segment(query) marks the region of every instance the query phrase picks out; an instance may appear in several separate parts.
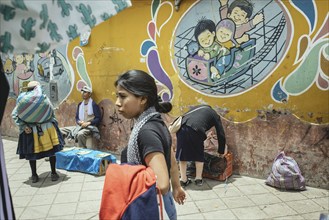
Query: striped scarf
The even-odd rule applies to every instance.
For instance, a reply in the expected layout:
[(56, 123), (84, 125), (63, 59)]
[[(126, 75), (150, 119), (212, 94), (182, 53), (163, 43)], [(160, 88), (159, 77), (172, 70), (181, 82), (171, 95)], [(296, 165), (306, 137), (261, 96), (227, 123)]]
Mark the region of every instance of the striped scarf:
[(127, 161), (128, 163), (137, 164), (142, 164), (142, 159), (140, 155), (137, 139), (139, 132), (143, 125), (153, 116), (159, 114), (155, 109), (154, 107), (150, 107), (139, 116), (133, 128), (129, 139), (127, 153)]

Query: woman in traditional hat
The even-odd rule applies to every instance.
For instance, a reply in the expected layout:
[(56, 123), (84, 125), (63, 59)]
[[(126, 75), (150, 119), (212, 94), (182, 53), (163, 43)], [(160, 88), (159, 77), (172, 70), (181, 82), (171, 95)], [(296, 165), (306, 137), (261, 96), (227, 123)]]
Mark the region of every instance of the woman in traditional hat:
[(27, 92), (22, 92), (18, 97), (16, 101), (16, 106), (12, 112), (12, 116), (15, 122), (19, 127), (20, 132), (19, 137), (17, 152), (19, 154), (19, 158), (29, 160), (32, 173), (31, 179), (33, 184), (40, 180), (36, 170), (36, 160), (46, 157), (49, 157), (51, 172), (51, 181), (56, 181), (60, 178), (55, 169), (56, 159), (55, 153), (63, 149), (64, 141), (62, 136), (59, 130), (57, 121), (55, 117), (53, 107), (50, 101), (43, 91), (39, 82), (35, 81), (28, 82)]

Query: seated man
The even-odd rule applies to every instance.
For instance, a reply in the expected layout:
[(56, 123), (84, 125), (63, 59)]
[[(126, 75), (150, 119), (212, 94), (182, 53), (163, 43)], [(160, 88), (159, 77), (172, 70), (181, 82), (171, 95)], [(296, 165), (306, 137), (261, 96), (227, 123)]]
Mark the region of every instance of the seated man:
[(87, 137), (92, 135), (95, 139), (100, 139), (99, 131), (97, 127), (101, 120), (101, 114), (99, 106), (93, 101), (91, 97), (92, 91), (90, 87), (84, 86), (81, 90), (83, 101), (79, 103), (77, 108), (76, 115), (76, 126), (61, 128), (61, 131), (64, 136), (69, 139), (73, 139), (78, 143), (78, 147), (86, 148)]

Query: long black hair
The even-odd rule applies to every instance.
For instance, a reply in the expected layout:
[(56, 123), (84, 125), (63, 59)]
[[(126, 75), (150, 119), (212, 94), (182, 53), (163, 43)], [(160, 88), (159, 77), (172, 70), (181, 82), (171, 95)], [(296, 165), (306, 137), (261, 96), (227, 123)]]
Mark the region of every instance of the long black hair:
[(163, 102), (160, 97), (157, 93), (157, 87), (154, 78), (145, 72), (141, 70), (130, 70), (119, 76), (115, 83), (114, 82), (115, 87), (119, 86), (123, 88), (137, 97), (147, 97), (146, 109), (150, 107), (154, 106), (157, 111), (161, 113), (166, 113), (170, 112), (172, 108), (172, 104), (169, 102)]

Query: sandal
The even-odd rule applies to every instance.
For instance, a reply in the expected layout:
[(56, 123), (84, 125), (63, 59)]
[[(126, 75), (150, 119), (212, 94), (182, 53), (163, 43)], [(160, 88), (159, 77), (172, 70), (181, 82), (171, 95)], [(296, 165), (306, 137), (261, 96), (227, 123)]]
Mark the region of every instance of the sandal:
[(184, 182), (185, 181), (180, 181), (181, 186), (184, 187), (185, 187), (191, 183), (192, 182), (189, 178)]
[(195, 184), (199, 186), (202, 186), (203, 184), (203, 179), (195, 179)]

